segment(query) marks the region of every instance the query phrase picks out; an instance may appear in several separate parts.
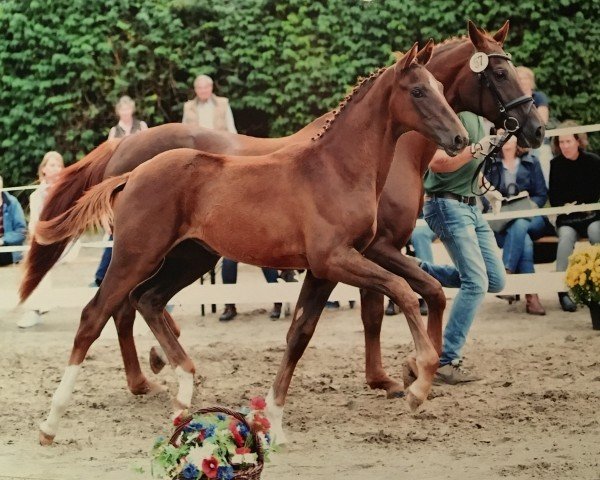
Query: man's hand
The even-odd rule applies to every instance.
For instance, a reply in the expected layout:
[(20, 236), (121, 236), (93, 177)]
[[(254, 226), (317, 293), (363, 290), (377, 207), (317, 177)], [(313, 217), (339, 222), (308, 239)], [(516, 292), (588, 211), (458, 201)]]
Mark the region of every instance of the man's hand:
[(500, 135), (488, 135), (480, 140), (480, 141), (471, 145), (471, 152), (474, 157), (480, 159), (484, 159), (487, 154), (497, 145), (498, 145), (502, 136)]

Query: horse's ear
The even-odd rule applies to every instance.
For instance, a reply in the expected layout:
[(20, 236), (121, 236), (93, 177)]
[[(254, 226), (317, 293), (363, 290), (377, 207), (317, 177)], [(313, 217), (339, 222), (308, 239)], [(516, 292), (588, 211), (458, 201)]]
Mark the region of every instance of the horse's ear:
[(417, 53), (416, 58), (417, 63), (422, 65), (426, 65), (429, 61), (433, 53), (434, 43), (433, 39), (429, 39), (426, 45)]
[(507, 20), (504, 24), (493, 36), (494, 40), (498, 42), (502, 47), (508, 34), (509, 28), (509, 20)]
[(468, 20), (468, 29), (469, 37), (471, 41), (477, 50), (483, 49), (485, 42), (485, 36), (484, 31), (480, 29), (470, 20)]
[(418, 43), (416, 41), (411, 49), (401, 58), (397, 65), (397, 73), (405, 70), (412, 64), (416, 57), (418, 47)]

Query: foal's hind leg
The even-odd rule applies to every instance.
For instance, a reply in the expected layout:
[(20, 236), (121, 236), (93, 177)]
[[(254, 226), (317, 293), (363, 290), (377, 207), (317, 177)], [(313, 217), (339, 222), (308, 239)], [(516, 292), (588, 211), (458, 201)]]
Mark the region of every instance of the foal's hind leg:
[(154, 382), (148, 380), (142, 372), (140, 366), (133, 336), (133, 325), (135, 318), (135, 310), (128, 298), (113, 316), (118, 334), (118, 338), (124, 364), (127, 380), (129, 390), (135, 395), (151, 394), (166, 390), (166, 388)]
[(404, 387), (399, 383), (388, 376), (383, 367), (381, 355), (380, 336), (384, 308), (383, 304), (384, 296), (379, 293), (363, 289), (361, 289), (361, 316), (364, 326), (366, 363), (366, 381), (370, 388), (375, 389), (382, 389), (386, 390), (387, 398), (396, 398), (404, 396)]
[(282, 426), (283, 407), (294, 370), (314, 333), (316, 326), (328, 298), (336, 285), (336, 283), (314, 277), (308, 270), (296, 306), (291, 326), (287, 334), (287, 347), (273, 384), (267, 396), (267, 414), (272, 426), (272, 434), (279, 443), (285, 443), (285, 437)]
[[(163, 314), (165, 306), (172, 296), (199, 276), (214, 267), (219, 257), (209, 252), (198, 244), (192, 241), (186, 241), (176, 247), (169, 255), (169, 262), (165, 262), (153, 277), (139, 285), (131, 294), (131, 299), (133, 303), (143, 316), (159, 342), (165, 353), (169, 362), (175, 369), (179, 382), (179, 389), (175, 402), (175, 416), (182, 410), (191, 406), (191, 400), (193, 392), (193, 379), (195, 368), (193, 363), (178, 341), (178, 333), (172, 327)], [(193, 269), (197, 275), (188, 275), (185, 283), (183, 277), (179, 275), (181, 268), (190, 268), (190, 258), (194, 258)], [(177, 277), (178, 281), (169, 281)]]

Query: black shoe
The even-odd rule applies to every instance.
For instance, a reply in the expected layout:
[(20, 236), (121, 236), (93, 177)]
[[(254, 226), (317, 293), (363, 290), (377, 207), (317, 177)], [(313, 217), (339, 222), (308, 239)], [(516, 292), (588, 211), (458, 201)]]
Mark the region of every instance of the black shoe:
[(559, 292), (558, 295), (560, 304), (563, 311), (568, 312), (574, 312), (577, 310), (577, 306), (566, 292)]
[(389, 302), (386, 308), (385, 313), (386, 315), (391, 316), (396, 315), (399, 313), (398, 310), (392, 300), (389, 300)]
[(423, 316), (427, 316), (428, 314), (428, 307), (425, 301), (421, 298), (419, 300), (419, 304), (420, 314)]
[(273, 309), (270, 314), (270, 318), (274, 320), (275, 320), (280, 318), (281, 314), (282, 303), (274, 303)]
[(223, 313), (219, 318), (220, 321), (225, 322), (230, 321), (237, 316), (237, 313), (236, 308), (234, 304), (227, 304)]
[(328, 309), (339, 309), (340, 307), (339, 301), (327, 301), (325, 307)]
[(298, 278), (295, 278), (295, 270), (282, 270), (279, 276), (282, 279), (286, 282), (298, 282)]
[(516, 295), (496, 295), (497, 298), (508, 301), (509, 305), (519, 300)]

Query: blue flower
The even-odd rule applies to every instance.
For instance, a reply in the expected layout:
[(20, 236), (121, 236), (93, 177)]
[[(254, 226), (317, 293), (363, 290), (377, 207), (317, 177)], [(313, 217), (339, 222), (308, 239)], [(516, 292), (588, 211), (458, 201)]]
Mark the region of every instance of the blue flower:
[(202, 429), (203, 425), (201, 422), (191, 422), (191, 423), (187, 425), (184, 429), (184, 432), (188, 432), (186, 433), (192, 432), (199, 431)]
[(199, 474), (199, 470), (194, 464), (188, 463), (182, 472), (183, 477), (187, 480), (195, 480), (198, 478)]
[(271, 443), (271, 438), (270, 433), (266, 432), (268, 433), (265, 433), (265, 439), (268, 445), (272, 444)]
[(204, 428), (205, 439), (206, 438), (211, 437), (215, 435), (216, 427), (215, 425), (209, 425)]
[(217, 470), (217, 478), (220, 480), (232, 480), (234, 477), (234, 470), (232, 466), (226, 465), (228, 466), (219, 466)]
[(222, 421), (226, 419), (227, 418), (225, 414), (219, 413), (217, 413), (216, 416), (218, 419), (218, 420)]
[(249, 434), (250, 430), (249, 430), (248, 426), (242, 423), (239, 423), (238, 426), (238, 430), (243, 437), (245, 437)]

